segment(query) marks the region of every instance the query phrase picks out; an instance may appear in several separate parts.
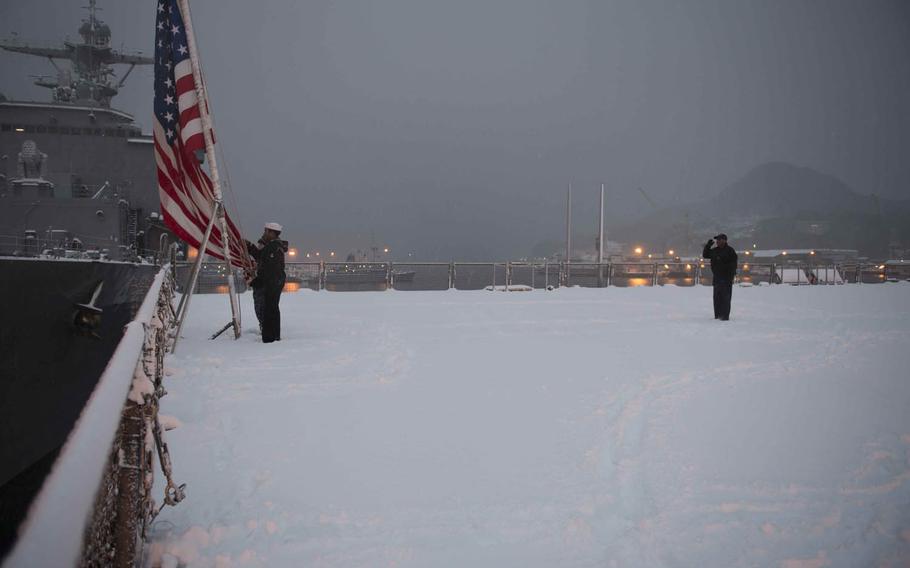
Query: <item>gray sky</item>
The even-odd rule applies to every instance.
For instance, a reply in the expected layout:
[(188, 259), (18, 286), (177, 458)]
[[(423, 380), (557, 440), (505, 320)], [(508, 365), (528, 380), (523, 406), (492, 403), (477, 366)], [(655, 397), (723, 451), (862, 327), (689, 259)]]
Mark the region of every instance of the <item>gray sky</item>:
[[(303, 249), (340, 250), (376, 243), (426, 259), (515, 257), (527, 253), (537, 241), (562, 238), (566, 182), (574, 179), (577, 232), (594, 231), (599, 183), (606, 181), (611, 222), (626, 220), (650, 209), (634, 188), (641, 186), (662, 206), (711, 196), (756, 165), (774, 160), (796, 163), (838, 176), (858, 191), (896, 198), (910, 197), (910, 4), (901, 0), (646, 1), (442, 0), (261, 0), (193, 0), (194, 18), (218, 133), (244, 229), (253, 234), (266, 219), (284, 223), (288, 237)], [(65, 34), (75, 37), (84, 1), (35, 0), (0, 5), (0, 34), (17, 31), (25, 38), (53, 40)], [(152, 51), (154, 1), (107, 0), (101, 15), (113, 28), (115, 45)], [(27, 75), (52, 72), (50, 65), (37, 58), (1, 53), (0, 91), (9, 97), (46, 99), (46, 91), (29, 85)], [(148, 131), (151, 115), (152, 69), (136, 70), (114, 105), (135, 114)]]

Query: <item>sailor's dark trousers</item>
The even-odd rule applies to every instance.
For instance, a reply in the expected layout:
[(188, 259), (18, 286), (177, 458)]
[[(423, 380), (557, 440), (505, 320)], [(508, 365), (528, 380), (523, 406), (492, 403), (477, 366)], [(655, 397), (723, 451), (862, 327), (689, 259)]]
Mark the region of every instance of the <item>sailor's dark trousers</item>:
[(260, 328), (260, 332), (262, 331), (263, 317), (263, 310), (265, 293), (264, 286), (253, 287), (253, 293), (254, 309)]
[(732, 282), (715, 280), (713, 284), (713, 295), (714, 313), (715, 319), (728, 320), (730, 315), (732, 294)]
[(284, 283), (263, 285), (262, 324), (262, 338), (263, 344), (282, 339), (280, 330), (281, 326), (279, 304)]

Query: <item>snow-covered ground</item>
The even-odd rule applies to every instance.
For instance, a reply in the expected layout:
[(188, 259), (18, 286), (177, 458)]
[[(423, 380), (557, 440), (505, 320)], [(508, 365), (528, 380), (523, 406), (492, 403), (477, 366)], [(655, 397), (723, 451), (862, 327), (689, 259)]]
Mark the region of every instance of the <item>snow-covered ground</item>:
[(302, 292), (282, 297), (283, 342), (263, 345), (254, 329), (250, 295), (244, 295), (245, 335), (238, 341), (206, 338), (229, 318), (226, 296), (197, 296), (168, 380), (162, 411), (183, 423), (168, 434), (177, 480), (188, 482), (187, 500), (159, 516), (148, 551), (149, 565), (228, 566), (523, 566), (775, 566), (910, 566), (910, 283), (872, 285), (734, 288), (732, 322), (713, 321), (710, 288), (565, 289), (552, 292)]

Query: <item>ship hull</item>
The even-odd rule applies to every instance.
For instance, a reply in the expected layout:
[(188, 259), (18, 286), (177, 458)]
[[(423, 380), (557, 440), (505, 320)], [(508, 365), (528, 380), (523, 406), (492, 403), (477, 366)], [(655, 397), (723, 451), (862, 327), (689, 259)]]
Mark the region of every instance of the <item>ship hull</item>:
[[(9, 544), (21, 519), (86, 403), (122, 336), (124, 326), (131, 321), (153, 281), (158, 268), (154, 266), (114, 262), (0, 258), (0, 306), (3, 316), (0, 320), (0, 552)], [(77, 314), (100, 308), (100, 319), (94, 327), (76, 326)]]

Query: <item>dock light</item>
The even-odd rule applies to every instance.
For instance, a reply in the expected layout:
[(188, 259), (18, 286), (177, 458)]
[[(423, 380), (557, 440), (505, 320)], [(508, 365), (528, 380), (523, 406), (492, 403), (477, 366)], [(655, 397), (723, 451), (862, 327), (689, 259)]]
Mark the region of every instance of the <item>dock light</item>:
[(649, 253), (647, 256), (649, 259), (652, 258), (652, 254)]
[(291, 248), (288, 252), (289, 256), (293, 256), (292, 257), (297, 255), (297, 251), (295, 248)]
[(690, 264), (686, 264), (686, 270), (691, 270), (691, 266)]
[(669, 268), (668, 264), (664, 264), (664, 268), (666, 269), (670, 269)]
[(310, 253), (306, 253), (306, 258), (310, 258)]
[(785, 256), (789, 253), (787, 251), (783, 251), (781, 254)]
[(331, 251), (330, 254), (331, 257), (334, 257), (335, 256), (335, 252), (333, 251)]
[(14, 129), (16, 132), (20, 132), (20, 133), (25, 131), (24, 128), (18, 127)]
[(383, 249), (384, 254), (385, 253), (389, 253), (389, 248), (387, 247)]
[(668, 252), (669, 255), (672, 256), (674, 255), (674, 250), (672, 249), (671, 248)]
[(744, 264), (743, 268), (745, 269), (743, 270), (747, 270), (749, 269), (749, 265), (748, 264)]
[(320, 252), (317, 251), (315, 254), (315, 256), (318, 256), (316, 257), (320, 256)]
[(751, 252), (749, 251), (745, 251), (745, 253), (747, 256), (751, 254)]
[(643, 250), (641, 247), (636, 247), (634, 250), (635, 253), (638, 254), (642, 254)]
[(881, 265), (877, 268), (879, 268), (879, 270), (883, 270), (885, 269), (885, 265)]
[(814, 250), (812, 252), (811, 250), (809, 254), (811, 255), (815, 255), (816, 254)]

